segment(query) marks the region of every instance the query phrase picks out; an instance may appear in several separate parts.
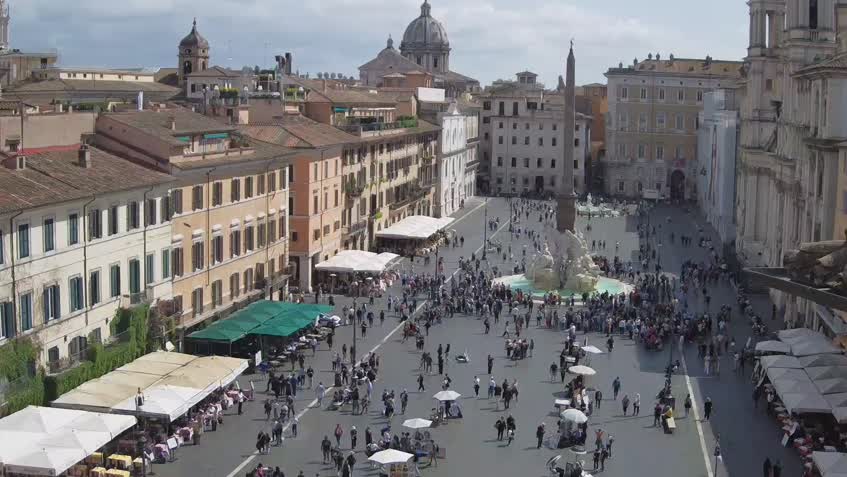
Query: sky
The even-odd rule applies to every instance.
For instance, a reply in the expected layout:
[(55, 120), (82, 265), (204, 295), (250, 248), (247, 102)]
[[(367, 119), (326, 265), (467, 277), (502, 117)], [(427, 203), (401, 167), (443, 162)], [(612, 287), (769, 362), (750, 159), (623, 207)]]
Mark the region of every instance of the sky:
[[(192, 19), (196, 16), (199, 30), (211, 43), (211, 64), (235, 68), (272, 65), (274, 55), (290, 51), (294, 56), (294, 69), (303, 73), (332, 72), (358, 77), (358, 67), (377, 55), (391, 34), (398, 48), (407, 24), (419, 15), (422, 0), (146, 0), (6, 0), (11, 6), (11, 46), (23, 50), (57, 49), (62, 66), (109, 67), (177, 67), (177, 43), (190, 31)], [(430, 0), (433, 16), (445, 25), (451, 46), (451, 70), (479, 79), (484, 86), (497, 79), (513, 79), (516, 72), (529, 70), (539, 74), (539, 81), (553, 88), (563, 70), (569, 42), (573, 38), (577, 62), (576, 83), (605, 82), (603, 74), (608, 68), (646, 58), (648, 53), (674, 56), (740, 60), (746, 53), (748, 18), (745, 0), (712, 0), (707, 3), (673, 0)]]

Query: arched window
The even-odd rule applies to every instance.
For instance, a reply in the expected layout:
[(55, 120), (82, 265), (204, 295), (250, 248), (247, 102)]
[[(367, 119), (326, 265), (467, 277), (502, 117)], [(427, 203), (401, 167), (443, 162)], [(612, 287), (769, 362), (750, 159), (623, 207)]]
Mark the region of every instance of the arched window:
[(202, 61), (201, 64), (201, 70), (203, 71), (207, 69), (207, 65), (205, 61)]
[(183, 74), (186, 75), (192, 73), (192, 65), (190, 61), (185, 61), (183, 64)]
[(190, 49), (186, 49), (185, 52), (186, 55), (190, 55), (192, 50)]

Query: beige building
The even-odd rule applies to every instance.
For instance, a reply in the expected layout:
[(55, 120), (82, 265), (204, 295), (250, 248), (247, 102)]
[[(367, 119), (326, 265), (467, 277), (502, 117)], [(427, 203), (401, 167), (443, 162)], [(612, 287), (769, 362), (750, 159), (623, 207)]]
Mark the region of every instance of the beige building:
[(133, 160), (170, 173), (177, 178), (169, 197), (173, 208), (172, 252), (171, 256), (174, 306), (181, 311), (180, 328), (185, 330), (217, 314), (225, 314), (235, 302), (254, 299), (284, 289), (287, 284), (289, 196), (288, 158), (292, 154), (289, 149), (258, 144), (243, 136), (233, 127), (185, 109), (174, 108), (162, 110), (104, 114), (97, 121), (97, 145)]
[[(16, 336), (30, 336), (41, 348), (39, 363), (55, 373), (80, 360), (90, 341), (107, 341), (111, 334), (109, 324), (118, 308), (145, 301), (150, 302), (170, 298), (171, 221), (168, 192), (172, 177), (122, 159), (94, 147), (82, 146), (78, 143), (40, 148), (26, 147), (26, 154), (4, 153), (0, 157), (0, 282), (0, 347)], [(64, 114), (65, 119), (72, 123), (73, 117)], [(53, 123), (54, 131), (62, 125)]]
[[(517, 73), (515, 81), (499, 81), (489, 87), (477, 98), (482, 104), (481, 143), (482, 162), (487, 165), (482, 179), (486, 180), (489, 192), (493, 194), (514, 195), (528, 194), (549, 195), (559, 190), (564, 172), (564, 165), (562, 157), (564, 134), (562, 127), (564, 119), (564, 94), (557, 90), (545, 90), (543, 84), (537, 82), (537, 75), (528, 71)], [(576, 109), (573, 164), (574, 190), (578, 195), (584, 193), (586, 184), (585, 174), (590, 152), (590, 104), (577, 96)]]
[(633, 66), (611, 68), (604, 74), (608, 79), (608, 111), (606, 123), (606, 152), (602, 163), (606, 193), (628, 197), (696, 199), (696, 153), (698, 116), (703, 107), (703, 97), (706, 91), (734, 86), (740, 76), (742, 62), (714, 60), (710, 56), (703, 59), (682, 59), (669, 55), (666, 59), (650, 54), (646, 60), (633, 62)]

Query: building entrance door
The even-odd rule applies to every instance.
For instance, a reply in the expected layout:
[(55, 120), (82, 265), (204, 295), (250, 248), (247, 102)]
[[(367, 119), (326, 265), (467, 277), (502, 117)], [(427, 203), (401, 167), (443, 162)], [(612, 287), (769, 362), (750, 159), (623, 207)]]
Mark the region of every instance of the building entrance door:
[(685, 200), (685, 177), (684, 173), (680, 170), (676, 170), (671, 174), (670, 187), (670, 196), (672, 200)]
[(544, 189), (544, 177), (542, 176), (536, 176), (535, 179), (535, 192), (539, 194), (543, 193)]

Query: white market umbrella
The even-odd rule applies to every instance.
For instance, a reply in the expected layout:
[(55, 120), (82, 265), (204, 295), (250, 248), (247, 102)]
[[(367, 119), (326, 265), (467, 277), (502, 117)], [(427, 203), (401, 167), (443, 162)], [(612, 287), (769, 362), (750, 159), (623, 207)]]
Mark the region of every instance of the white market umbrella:
[(592, 368), (587, 366), (581, 365), (572, 366), (567, 370), (571, 373), (579, 375), (590, 376), (595, 375), (596, 371)]
[(384, 465), (400, 463), (404, 463), (413, 457), (413, 455), (393, 449), (387, 449), (373, 454), (368, 460)]
[(588, 421), (588, 417), (580, 410), (571, 408), (564, 411), (559, 415), (565, 420), (573, 422), (577, 424), (581, 424)]
[(409, 419), (403, 422), (403, 427), (413, 429), (428, 428), (432, 425), (432, 421), (424, 419), (418, 418)]
[(440, 401), (454, 401), (461, 397), (461, 394), (452, 390), (445, 390), (437, 393), (432, 397)]
[(602, 354), (603, 352), (602, 350), (593, 345), (589, 345), (587, 346), (583, 346), (581, 349), (587, 353), (592, 354)]

